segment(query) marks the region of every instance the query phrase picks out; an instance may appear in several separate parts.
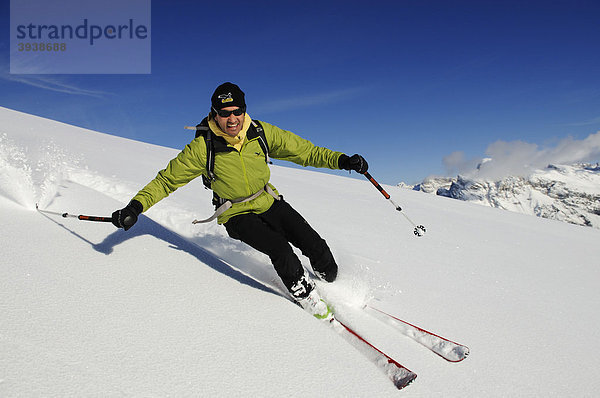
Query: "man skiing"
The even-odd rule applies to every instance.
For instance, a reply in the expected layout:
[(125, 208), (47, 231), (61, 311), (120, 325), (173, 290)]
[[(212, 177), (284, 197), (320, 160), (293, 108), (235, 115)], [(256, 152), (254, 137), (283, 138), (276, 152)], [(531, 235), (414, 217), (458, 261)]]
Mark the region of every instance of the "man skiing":
[(325, 319), (331, 317), (331, 310), (321, 298), (312, 280), (293, 251), (290, 243), (301, 250), (302, 254), (308, 257), (314, 272), (319, 278), (332, 283), (337, 277), (338, 267), (326, 242), (279, 194), (269, 182), (270, 172), (267, 162), (269, 156), (307, 166), (349, 170), (364, 174), (369, 168), (364, 158), (357, 154), (350, 156), (321, 147), (315, 146), (310, 142), (294, 134), (267, 123), (252, 120), (246, 112), (245, 93), (236, 85), (228, 82), (218, 86), (211, 98), (211, 110), (208, 116), (196, 129), (205, 131), (205, 135), (200, 134), (183, 149), (157, 176), (135, 195), (128, 205), (112, 214), (112, 221), (115, 226), (127, 230), (135, 224), (139, 215), (180, 187), (201, 175), (210, 181), (210, 187), (213, 191), (217, 222), (224, 225), (230, 237), (239, 240), (268, 255), (277, 273), (296, 302), (319, 319)]

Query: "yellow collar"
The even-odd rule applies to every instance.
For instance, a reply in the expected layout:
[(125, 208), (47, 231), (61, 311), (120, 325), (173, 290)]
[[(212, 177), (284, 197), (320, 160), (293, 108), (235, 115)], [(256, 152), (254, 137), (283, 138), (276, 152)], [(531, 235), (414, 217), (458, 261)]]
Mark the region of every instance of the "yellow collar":
[(245, 140), (247, 132), (252, 122), (252, 120), (246, 112), (244, 120), (244, 123), (240, 131), (237, 136), (233, 137), (229, 135), (222, 131), (214, 119), (210, 118), (208, 122), (211, 130), (218, 136), (223, 137), (228, 144), (232, 146), (239, 152)]

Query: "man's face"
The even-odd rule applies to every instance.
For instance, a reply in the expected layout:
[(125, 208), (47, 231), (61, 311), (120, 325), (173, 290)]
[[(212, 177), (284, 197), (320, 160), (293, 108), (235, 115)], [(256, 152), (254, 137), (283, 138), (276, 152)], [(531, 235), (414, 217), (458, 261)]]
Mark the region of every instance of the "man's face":
[[(233, 137), (237, 136), (241, 130), (243, 126), (245, 118), (245, 113), (241, 113), (241, 115), (237, 116), (232, 113), (230, 113), (228, 117), (223, 117), (216, 113), (215, 120), (223, 132)], [(219, 112), (224, 111), (231, 112), (240, 108), (236, 106), (222, 108)]]

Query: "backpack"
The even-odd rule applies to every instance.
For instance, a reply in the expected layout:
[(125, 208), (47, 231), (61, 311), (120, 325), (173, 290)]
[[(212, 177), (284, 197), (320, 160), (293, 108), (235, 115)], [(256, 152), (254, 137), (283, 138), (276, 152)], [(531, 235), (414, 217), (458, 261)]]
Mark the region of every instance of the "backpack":
[[(219, 152), (227, 152), (236, 150), (227, 145), (226, 141), (212, 132), (209, 127), (208, 122), (208, 118), (204, 118), (201, 123), (194, 128), (196, 131), (195, 138), (203, 136), (206, 146), (206, 175), (202, 174), (202, 181), (206, 189), (212, 189), (211, 184), (216, 178), (214, 172), (215, 158), (215, 154)], [(269, 155), (269, 149), (265, 135), (264, 130), (258, 121), (253, 120), (248, 130), (246, 137), (249, 140), (258, 137), (258, 142), (265, 156), (265, 163), (272, 164)], [(212, 203), (216, 208), (222, 205), (227, 199), (220, 198), (213, 190), (213, 198)]]

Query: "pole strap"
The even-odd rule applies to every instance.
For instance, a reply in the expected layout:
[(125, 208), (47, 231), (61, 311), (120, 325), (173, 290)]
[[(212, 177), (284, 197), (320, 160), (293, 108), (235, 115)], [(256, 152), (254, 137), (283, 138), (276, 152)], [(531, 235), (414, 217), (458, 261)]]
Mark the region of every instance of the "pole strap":
[(224, 203), (217, 208), (213, 215), (206, 219), (200, 220), (194, 219), (191, 224), (206, 223), (211, 222), (217, 218), (232, 207), (235, 203), (243, 203), (251, 201), (257, 198), (265, 192), (271, 195), (275, 199), (280, 201), (281, 197), (275, 193), (275, 192), (268, 183), (262, 189), (255, 193), (247, 197), (226, 200)]

